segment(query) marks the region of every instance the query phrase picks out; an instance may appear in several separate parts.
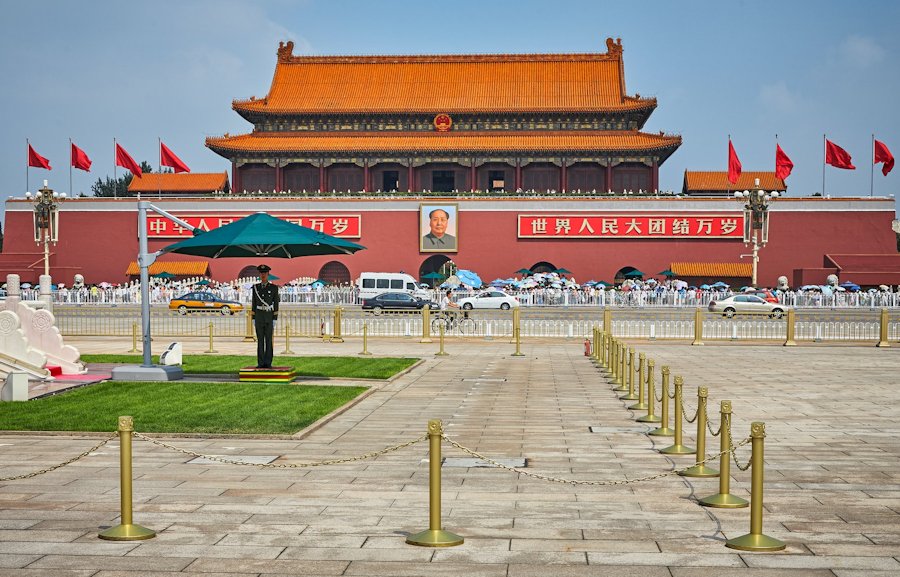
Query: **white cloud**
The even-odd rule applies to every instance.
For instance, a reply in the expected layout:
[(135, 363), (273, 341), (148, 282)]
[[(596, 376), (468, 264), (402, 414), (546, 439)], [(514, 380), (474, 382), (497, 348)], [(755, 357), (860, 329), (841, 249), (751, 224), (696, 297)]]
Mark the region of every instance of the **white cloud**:
[(760, 88), (759, 99), (765, 108), (784, 113), (789, 113), (794, 112), (798, 109), (800, 100), (799, 96), (790, 90), (784, 80), (771, 84), (764, 85)]
[(840, 46), (840, 56), (843, 63), (855, 68), (865, 69), (880, 63), (885, 59), (885, 50), (880, 46), (871, 38), (855, 35), (851, 35), (844, 40)]

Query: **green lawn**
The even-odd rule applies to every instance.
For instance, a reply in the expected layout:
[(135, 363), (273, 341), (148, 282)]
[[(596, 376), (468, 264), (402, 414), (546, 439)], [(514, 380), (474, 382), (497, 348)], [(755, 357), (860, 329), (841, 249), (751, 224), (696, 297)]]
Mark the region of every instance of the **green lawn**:
[[(299, 376), (386, 379), (413, 365), (418, 360), (411, 358), (395, 358), (391, 357), (377, 358), (309, 356), (299, 357), (280, 357), (276, 358), (274, 365), (292, 366)], [(256, 356), (220, 355), (184, 355), (183, 360), (183, 371), (188, 374), (237, 374), (241, 368), (256, 365)], [(83, 354), (81, 360), (88, 363), (108, 363), (139, 364), (143, 361), (140, 355)], [(158, 362), (158, 356), (154, 355), (153, 362)]]
[(142, 382), (105, 382), (70, 391), (66, 393), (22, 403), (0, 403), (0, 430), (79, 431), (116, 431), (118, 416), (133, 415), (135, 431), (147, 433), (189, 433), (293, 434), (361, 394), (366, 387), (344, 387), (246, 383)]

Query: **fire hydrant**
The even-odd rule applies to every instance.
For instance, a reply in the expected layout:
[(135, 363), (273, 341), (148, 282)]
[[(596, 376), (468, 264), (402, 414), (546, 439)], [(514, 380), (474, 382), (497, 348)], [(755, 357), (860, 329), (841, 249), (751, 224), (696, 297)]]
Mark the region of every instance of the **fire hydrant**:
[(592, 352), (592, 344), (590, 340), (585, 338), (584, 343), (584, 355), (587, 356), (591, 356)]

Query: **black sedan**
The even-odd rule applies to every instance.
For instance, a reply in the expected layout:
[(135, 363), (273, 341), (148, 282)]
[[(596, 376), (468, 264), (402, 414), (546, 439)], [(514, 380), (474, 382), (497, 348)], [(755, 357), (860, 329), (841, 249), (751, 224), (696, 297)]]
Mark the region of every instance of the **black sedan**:
[(362, 307), (363, 310), (370, 310), (377, 315), (386, 310), (418, 310), (427, 305), (432, 309), (440, 308), (438, 304), (424, 299), (417, 298), (407, 293), (395, 292), (388, 292), (363, 300)]

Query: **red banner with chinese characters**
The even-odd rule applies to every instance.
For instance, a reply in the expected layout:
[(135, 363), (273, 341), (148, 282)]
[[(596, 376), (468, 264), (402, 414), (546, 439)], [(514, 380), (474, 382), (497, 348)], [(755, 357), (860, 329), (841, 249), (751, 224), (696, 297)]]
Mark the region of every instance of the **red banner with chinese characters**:
[(734, 214), (694, 215), (602, 214), (580, 215), (554, 214), (518, 215), (518, 238), (704, 238), (743, 239), (743, 214)]
[[(361, 238), (361, 214), (341, 214), (323, 215), (295, 214), (272, 214), (272, 216), (334, 236), (342, 238)], [(251, 213), (241, 214), (188, 214), (171, 211), (173, 215), (202, 230), (211, 230), (230, 223), (249, 215)], [(147, 224), (148, 238), (174, 238), (191, 237), (193, 233), (162, 216), (148, 215)]]

